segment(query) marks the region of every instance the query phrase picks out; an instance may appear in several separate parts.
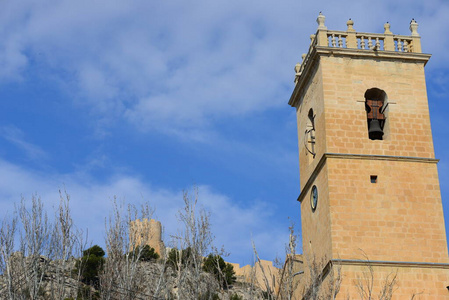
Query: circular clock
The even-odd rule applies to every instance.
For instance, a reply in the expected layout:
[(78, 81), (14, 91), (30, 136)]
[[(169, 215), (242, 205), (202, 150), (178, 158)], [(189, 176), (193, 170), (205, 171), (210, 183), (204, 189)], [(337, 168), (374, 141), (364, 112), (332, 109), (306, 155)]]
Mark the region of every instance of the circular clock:
[(312, 188), (310, 196), (310, 202), (312, 210), (313, 211), (315, 211), (317, 206), (318, 198), (318, 190), (316, 186), (314, 185)]

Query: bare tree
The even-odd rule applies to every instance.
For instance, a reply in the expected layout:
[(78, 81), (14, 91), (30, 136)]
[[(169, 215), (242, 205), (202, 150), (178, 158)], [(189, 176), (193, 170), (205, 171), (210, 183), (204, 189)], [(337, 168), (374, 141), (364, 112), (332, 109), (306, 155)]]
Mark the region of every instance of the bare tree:
[(5, 218), (2, 222), (0, 230), (0, 270), (3, 275), (3, 285), (1, 289), (0, 296), (5, 299), (15, 299), (15, 291), (17, 282), (14, 282), (14, 272), (11, 258), (13, 254), (14, 250), (15, 235), (16, 233), (17, 218), (14, 214), (11, 219)]
[(17, 255), (16, 257), (20, 274), (23, 278), (23, 284), (19, 294), (20, 299), (38, 299), (43, 292), (45, 282), (44, 277), (50, 262), (53, 258), (55, 248), (53, 247), (52, 243), (54, 240), (54, 232), (51, 225), (48, 221), (47, 215), (43, 208), (43, 204), (40, 197), (33, 195), (31, 201), (31, 210), (27, 209), (24, 198), (23, 197), (18, 209), (18, 213), (21, 227), (20, 236), (20, 248), (22, 255)]
[(274, 300), (275, 298), (275, 284), (276, 280), (275, 279), (277, 274), (273, 274), (271, 268), (266, 269), (263, 265), (257, 251), (254, 241), (252, 242), (253, 248), (253, 250), (255, 258), (255, 263), (253, 267), (252, 274), (255, 277), (251, 281), (255, 280), (257, 284), (259, 284), (257, 281), (257, 271), (260, 269), (262, 281), (264, 286), (258, 286), (263, 289), (265, 293), (265, 299), (270, 300)]
[(59, 193), (60, 201), (55, 216), (54, 230), (52, 246), (54, 249), (54, 260), (52, 274), (54, 278), (50, 281), (50, 292), (48, 296), (54, 299), (62, 300), (69, 296), (77, 297), (80, 285), (81, 272), (83, 268), (81, 259), (77, 266), (73, 256), (83, 252), (86, 247), (87, 241), (87, 235), (85, 238), (83, 231), (77, 229), (74, 225), (70, 208), (70, 196), (64, 189), (63, 193), (60, 189)]
[[(364, 257), (366, 270), (361, 274), (357, 274), (357, 279), (353, 282), (361, 299), (366, 300), (388, 300), (392, 299), (395, 290), (397, 285), (397, 271), (394, 273), (389, 273), (384, 279), (380, 287), (379, 295), (376, 297), (374, 293), (374, 288), (375, 274), (373, 266), (365, 252), (361, 250)], [(412, 295), (412, 299), (416, 296)]]
[(140, 258), (142, 254), (143, 248), (139, 241), (145, 241), (149, 239), (149, 232), (142, 232), (139, 240), (136, 235), (130, 234), (130, 226), (131, 222), (137, 219), (150, 219), (153, 211), (147, 203), (143, 205), (139, 210), (133, 205), (126, 205), (119, 203), (114, 198), (113, 206), (113, 210), (106, 223), (106, 248), (107, 256), (103, 271), (100, 277), (100, 287), (102, 299), (137, 299), (138, 295), (143, 291), (144, 283), (143, 271), (140, 262)]
[(330, 269), (328, 275), (327, 275), (329, 279), (327, 289), (328, 290), (327, 295), (330, 297), (327, 299), (336, 299), (336, 298), (340, 291), (341, 285), (343, 280), (342, 271), (341, 265), (335, 265), (332, 261), (330, 265)]
[[(41, 200), (38, 196), (32, 196), (30, 209), (23, 197), (11, 219), (4, 218), (0, 231), (0, 299), (58, 299), (86, 297), (91, 298), (95, 294), (103, 299), (174, 299), (210, 299), (220, 286), (213, 276), (202, 271), (203, 257), (211, 248), (213, 238), (210, 229), (210, 215), (203, 209), (198, 209), (198, 193), (196, 189), (193, 200), (187, 192), (183, 195), (185, 207), (179, 211), (178, 218), (184, 227), (175, 238), (181, 252), (189, 255), (180, 255), (179, 266), (173, 274), (173, 268), (169, 268), (166, 256), (162, 254), (162, 260), (158, 264), (140, 261), (144, 248), (141, 242), (151, 240), (151, 231), (143, 231), (138, 234), (130, 234), (130, 223), (137, 219), (151, 219), (152, 211), (147, 203), (138, 209), (132, 205), (119, 204), (115, 199), (112, 211), (106, 222), (106, 248), (107, 254), (98, 286), (86, 286), (80, 281), (83, 270), (83, 260), (75, 260), (74, 256), (83, 252), (87, 244), (82, 231), (75, 228), (70, 209), (70, 196), (64, 191), (60, 191), (59, 205), (56, 209), (54, 223), (50, 222)], [(17, 247), (21, 251), (15, 252), (15, 240), (21, 240)]]
[(296, 258), (297, 236), (295, 232), (294, 224), (292, 222), (289, 227), (289, 242), (286, 246), (286, 257), (283, 263), (277, 259), (277, 263), (282, 269), (281, 273), (278, 279), (278, 284), (276, 298), (284, 300), (290, 300), (294, 299), (295, 293), (299, 285), (299, 280), (296, 276), (300, 275), (305, 272), (300, 270), (299, 266), (303, 262), (298, 262)]
[[(41, 297), (56, 299), (63, 299), (71, 294), (76, 296), (79, 280), (71, 280), (71, 287), (67, 282), (67, 278), (71, 278), (71, 272), (75, 265), (72, 253), (77, 252), (82, 242), (82, 233), (74, 230), (70, 212), (68, 194), (60, 192), (60, 202), (54, 224), (49, 222), (41, 199), (34, 194), (31, 199), (31, 208), (27, 209), (26, 200), (22, 198), (11, 219), (5, 218), (0, 229), (0, 265), (4, 287), (1, 291), (3, 299), (37, 299)], [(14, 245), (16, 238), (21, 238), (18, 246), (19, 252), (13, 252), (17, 250)], [(67, 263), (70, 258), (72, 263)]]
[(306, 264), (308, 272), (304, 279), (303, 290), (303, 299), (320, 299), (324, 300), (331, 299), (336, 299), (337, 295), (339, 294), (343, 278), (341, 272), (341, 264), (334, 264), (333, 260), (327, 259), (317, 260), (317, 258), (313, 257), (312, 258), (305, 256)]
[(305, 299), (321, 299), (321, 293), (323, 278), (322, 269), (323, 271), (323, 263), (318, 263), (315, 257), (309, 258), (305, 256), (307, 263), (306, 263), (308, 270), (308, 276), (305, 276), (305, 281), (303, 293)]
[(211, 291), (217, 290), (217, 284), (211, 275), (207, 274), (202, 271), (202, 261), (207, 252), (211, 250), (213, 239), (210, 227), (210, 214), (203, 209), (198, 209), (198, 189), (195, 187), (193, 200), (186, 190), (183, 194), (184, 208), (179, 211), (178, 218), (184, 228), (175, 236), (173, 236), (174, 246), (180, 251), (175, 263), (177, 295), (178, 299), (206, 299), (211, 296)]

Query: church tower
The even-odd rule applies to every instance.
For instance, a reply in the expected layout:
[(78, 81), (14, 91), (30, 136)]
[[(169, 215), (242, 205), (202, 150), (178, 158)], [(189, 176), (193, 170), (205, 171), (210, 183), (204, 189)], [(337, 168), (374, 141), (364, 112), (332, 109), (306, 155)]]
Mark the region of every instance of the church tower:
[[(424, 68), (431, 55), (422, 53), (417, 21), (412, 20), (410, 24), (411, 36), (394, 35), (390, 30), (390, 24), (386, 23), (383, 34), (356, 32), (352, 20), (347, 21), (347, 31), (335, 31), (326, 29), (324, 16), (319, 13), (317, 33), (311, 36), (310, 49), (296, 69), (295, 87), (288, 104), (296, 108), (300, 167), (300, 204), (305, 271), (300, 293), (310, 293), (310, 282), (318, 277), (321, 285), (335, 285), (338, 271), (343, 275), (338, 299), (360, 299), (358, 285), (373, 282), (373, 296), (377, 296), (386, 285), (391, 284), (395, 299), (430, 299), (449, 299), (449, 260), (439, 183), (429, 115)], [(329, 286), (321, 290), (332, 290)]]

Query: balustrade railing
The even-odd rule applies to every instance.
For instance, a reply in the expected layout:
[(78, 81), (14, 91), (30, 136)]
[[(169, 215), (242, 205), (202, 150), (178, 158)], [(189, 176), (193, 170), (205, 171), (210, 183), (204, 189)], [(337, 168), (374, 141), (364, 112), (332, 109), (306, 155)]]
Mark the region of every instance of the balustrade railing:
[(318, 28), (317, 34), (311, 36), (311, 42), (308, 53), (303, 55), (303, 61), (295, 66), (296, 77), (295, 82), (299, 81), (299, 77), (307, 64), (311, 53), (316, 46), (322, 47), (354, 49), (369, 51), (385, 51), (405, 53), (421, 53), (421, 46), (420, 37), (417, 31), (418, 24), (413, 18), (410, 24), (411, 36), (395, 35), (390, 31), (390, 24), (387, 22), (384, 26), (385, 30), (383, 34), (379, 34), (356, 32), (353, 27), (354, 22), (350, 19), (347, 23), (347, 31), (336, 31), (328, 30), (324, 24), (325, 18), (321, 13), (317, 18)]
[(409, 37), (403, 36), (393, 36), (395, 44), (395, 50), (398, 52), (416, 52), (414, 51), (413, 50), (413, 39)]
[[(328, 40), (327, 47), (338, 48), (352, 48), (364, 50), (369, 50), (386, 51), (385, 46), (385, 42), (386, 38), (384, 34), (359, 33), (355, 33), (356, 43), (355, 45), (350, 45), (348, 42), (348, 32), (342, 31), (328, 31), (326, 32)], [(396, 35), (392, 35), (392, 39), (393, 43), (392, 47), (389, 51), (402, 52), (413, 52), (413, 38), (408, 36)]]
[(297, 82), (308, 61), (310, 57), (310, 55), (313, 50), (313, 49), (317, 44), (316, 36), (315, 35), (311, 35), (311, 43), (309, 47), (308, 53), (302, 55), (302, 60), (301, 64), (297, 64), (295, 67), (296, 76), (295, 77), (295, 83)]

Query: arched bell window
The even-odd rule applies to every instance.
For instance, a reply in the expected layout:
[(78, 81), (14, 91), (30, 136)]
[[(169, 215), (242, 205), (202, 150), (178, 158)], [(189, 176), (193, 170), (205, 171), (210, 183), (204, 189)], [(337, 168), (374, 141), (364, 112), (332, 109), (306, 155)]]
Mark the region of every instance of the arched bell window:
[(312, 155), (312, 158), (314, 158), (316, 154), (315, 147), (315, 126), (313, 109), (310, 109), (308, 115), (307, 123), (305, 133), (305, 137), (304, 141), (306, 150)]
[(371, 140), (383, 140), (384, 138), (386, 119), (386, 109), (388, 105), (387, 100), (386, 92), (378, 88), (370, 88), (365, 93), (365, 107), (367, 115), (368, 135)]

